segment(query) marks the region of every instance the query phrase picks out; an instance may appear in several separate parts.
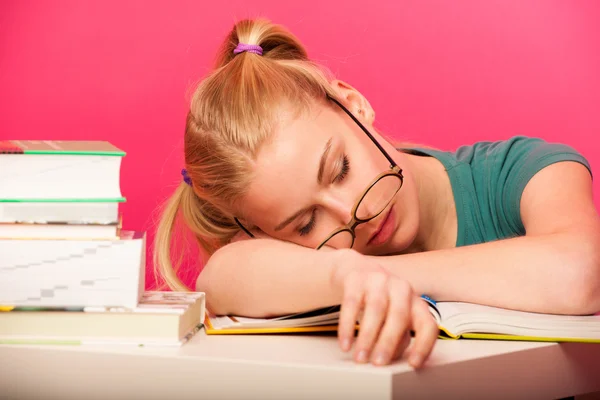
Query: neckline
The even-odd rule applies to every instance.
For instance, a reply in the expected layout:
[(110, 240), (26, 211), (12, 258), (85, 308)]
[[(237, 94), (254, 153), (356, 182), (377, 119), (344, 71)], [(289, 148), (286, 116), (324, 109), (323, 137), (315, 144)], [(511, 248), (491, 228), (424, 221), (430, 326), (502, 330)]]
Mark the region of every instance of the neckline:
[(415, 147), (413, 148), (397, 148), (397, 150), (411, 155), (432, 157), (438, 160), (443, 166), (449, 178), (455, 207), (457, 227), (455, 247), (465, 246), (467, 234), (467, 224), (465, 211), (467, 207), (465, 197), (465, 185), (462, 180), (458, 171), (463, 164), (456, 159), (452, 153), (446, 151), (426, 148)]

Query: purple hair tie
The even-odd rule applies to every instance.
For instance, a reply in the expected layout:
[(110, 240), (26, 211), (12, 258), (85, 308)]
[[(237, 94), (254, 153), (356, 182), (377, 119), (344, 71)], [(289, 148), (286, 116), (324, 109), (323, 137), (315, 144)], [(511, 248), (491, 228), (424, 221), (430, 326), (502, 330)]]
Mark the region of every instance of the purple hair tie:
[(263, 56), (263, 50), (261, 46), (257, 45), (251, 45), (247, 44), (239, 43), (235, 49), (234, 50), (234, 54), (238, 54), (244, 52), (249, 52)]
[(188, 174), (188, 172), (185, 168), (181, 170), (181, 174), (183, 178), (184, 182), (190, 186), (192, 186), (192, 181)]

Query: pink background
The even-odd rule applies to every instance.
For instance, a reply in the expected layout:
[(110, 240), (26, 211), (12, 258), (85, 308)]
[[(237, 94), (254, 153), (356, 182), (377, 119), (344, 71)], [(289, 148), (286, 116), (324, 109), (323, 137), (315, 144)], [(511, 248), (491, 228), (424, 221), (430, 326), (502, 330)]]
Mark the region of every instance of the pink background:
[[(482, 140), (498, 140), (521, 134), (572, 144), (592, 161), (596, 177), (600, 167), (600, 14), (600, 2), (551, 0), (376, 1), (354, 2), (345, 0), (286, 2), (280, 0), (190, 1), (6, 1), (0, 1), (0, 139), (84, 139), (107, 140), (128, 152), (122, 168), (122, 190), (128, 201), (123, 207), (126, 229), (147, 230), (152, 240), (154, 211), (178, 183), (182, 159), (182, 134), (189, 90), (210, 69), (216, 49), (237, 18), (261, 15), (287, 26), (303, 41), (311, 57), (326, 64), (341, 78), (351, 83), (367, 96), (377, 112), (379, 129), (394, 137), (448, 149)], [(197, 261), (181, 274), (190, 283), (200, 270)]]

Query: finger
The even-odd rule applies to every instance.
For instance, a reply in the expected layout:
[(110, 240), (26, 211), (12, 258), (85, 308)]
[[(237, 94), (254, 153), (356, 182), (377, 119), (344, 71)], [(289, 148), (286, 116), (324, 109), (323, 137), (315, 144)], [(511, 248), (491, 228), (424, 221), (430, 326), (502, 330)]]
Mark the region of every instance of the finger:
[(411, 287), (406, 282), (396, 279), (390, 281), (388, 286), (389, 298), (389, 304), (385, 321), (375, 345), (371, 359), (374, 364), (381, 365), (388, 364), (393, 358), (401, 340), (406, 336), (407, 331), (410, 326), (410, 319), (412, 312), (412, 307), (411, 300), (413, 296)]
[(401, 358), (404, 353), (409, 346), (411, 342), (411, 337), (410, 332), (406, 332), (402, 338), (394, 352), (393, 357), (392, 355), (392, 360), (395, 360)]
[(344, 291), (338, 326), (338, 340), (343, 351), (350, 351), (355, 334), (356, 322), (363, 303), (364, 291), (364, 285), (361, 279), (362, 274), (355, 273), (348, 276), (344, 285)]
[(431, 314), (428, 307), (425, 302), (415, 297), (415, 301), (413, 301), (412, 314), (413, 327), (415, 332), (414, 346), (411, 350), (411, 354), (409, 358), (409, 362), (413, 367), (417, 368), (421, 367), (424, 362), (429, 356), (437, 339), (439, 333), (439, 329), (434, 318)]
[(372, 273), (364, 285), (366, 286), (365, 297), (364, 315), (360, 322), (360, 327), (354, 355), (357, 362), (364, 362), (368, 361), (372, 350), (387, 315), (388, 303), (387, 274), (383, 273)]

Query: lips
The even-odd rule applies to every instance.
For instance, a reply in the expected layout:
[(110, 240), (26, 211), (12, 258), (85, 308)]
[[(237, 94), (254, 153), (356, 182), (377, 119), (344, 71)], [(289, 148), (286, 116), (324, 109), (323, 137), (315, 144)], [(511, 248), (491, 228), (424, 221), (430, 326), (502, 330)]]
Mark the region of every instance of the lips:
[(381, 221), (377, 228), (371, 236), (368, 241), (367, 244), (372, 244), (375, 238), (376, 239), (378, 235), (381, 231), (390, 217), (391, 213), (393, 209), (393, 205), (392, 205)]

